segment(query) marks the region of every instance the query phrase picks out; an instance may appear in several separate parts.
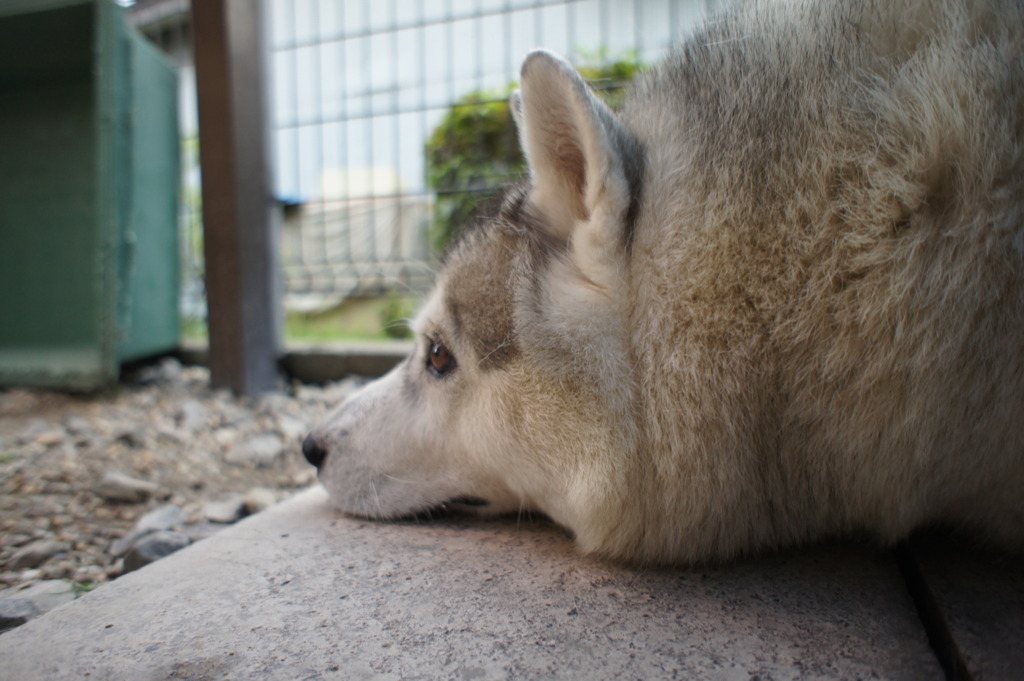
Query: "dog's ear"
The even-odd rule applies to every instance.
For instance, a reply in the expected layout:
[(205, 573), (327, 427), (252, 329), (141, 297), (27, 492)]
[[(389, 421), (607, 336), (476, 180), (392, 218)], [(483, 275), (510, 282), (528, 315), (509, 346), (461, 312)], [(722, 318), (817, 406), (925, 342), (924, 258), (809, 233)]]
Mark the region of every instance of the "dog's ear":
[(528, 161), (531, 179), (530, 203), (542, 215), (544, 224), (554, 237), (570, 245), (571, 250), (585, 261), (592, 255), (604, 260), (599, 253), (581, 253), (579, 249), (621, 250), (629, 213), (639, 160), (637, 146), (612, 112), (596, 97), (582, 78), (568, 62), (550, 52), (539, 50), (528, 54), (521, 71), (521, 91), (512, 95), (511, 108), (519, 129), (520, 140)]

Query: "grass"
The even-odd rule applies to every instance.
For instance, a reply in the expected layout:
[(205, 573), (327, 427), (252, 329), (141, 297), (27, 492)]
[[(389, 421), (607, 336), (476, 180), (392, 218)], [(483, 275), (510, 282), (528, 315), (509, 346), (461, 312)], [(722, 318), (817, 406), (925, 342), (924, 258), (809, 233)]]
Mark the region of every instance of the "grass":
[[(304, 342), (369, 341), (408, 337), (406, 319), (411, 316), (415, 307), (415, 300), (410, 298), (392, 297), (393, 298), (350, 299), (326, 311), (313, 313), (290, 312), (286, 314), (284, 335), (286, 343), (292, 341)], [(209, 336), (205, 319), (183, 319), (183, 340), (195, 342), (205, 342)]]
[(71, 588), (75, 595), (75, 599), (79, 598), (99, 586), (99, 582), (89, 581), (81, 582), (71, 581)]
[(182, 318), (182, 339), (186, 341), (201, 342), (205, 342), (208, 338), (208, 331), (205, 319), (191, 318)]

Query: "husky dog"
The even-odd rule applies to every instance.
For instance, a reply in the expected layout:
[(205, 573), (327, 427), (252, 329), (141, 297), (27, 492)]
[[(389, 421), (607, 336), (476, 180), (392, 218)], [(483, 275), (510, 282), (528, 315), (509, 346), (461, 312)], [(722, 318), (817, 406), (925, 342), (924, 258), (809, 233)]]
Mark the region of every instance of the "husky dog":
[(994, 541), (1019, 547), (1024, 538), (1024, 8), (1020, 0), (825, 0), (754, 3), (709, 24), (638, 81), (619, 114), (605, 107), (566, 61), (544, 50), (527, 56), (513, 107), (530, 170), (528, 184), (511, 192), (497, 218), (483, 222), (455, 247), (414, 325), (419, 346), (402, 365), (352, 396), (306, 439), (304, 450), (339, 509), (362, 517), (397, 518), (448, 506), (485, 514), (539, 510), (571, 530), (583, 551), (642, 563), (707, 561), (848, 532), (866, 532), (892, 543), (925, 523), (950, 523)]

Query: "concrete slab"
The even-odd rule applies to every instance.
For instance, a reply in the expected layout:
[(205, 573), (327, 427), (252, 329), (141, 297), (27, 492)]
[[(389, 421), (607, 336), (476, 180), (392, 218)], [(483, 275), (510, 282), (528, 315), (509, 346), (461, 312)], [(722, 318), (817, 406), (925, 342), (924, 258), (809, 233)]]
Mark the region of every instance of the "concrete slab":
[(414, 347), (413, 341), (384, 341), (313, 344), (289, 343), (286, 354), (280, 358), (280, 367), (293, 379), (306, 383), (321, 383), (338, 380), (353, 375), (372, 377), (382, 376), (405, 359)]
[(930, 537), (913, 542), (912, 552), (925, 585), (941, 631), (936, 634), (947, 641), (946, 664), (952, 669), (952, 677), (984, 681), (1024, 679), (1024, 557), (991, 552), (955, 539)]
[(166, 679), (450, 679), (487, 681), (497, 679), (857, 679), (934, 679), (942, 676), (895, 565), (887, 554), (842, 547), (821, 547), (705, 570), (643, 570), (613, 566), (579, 556), (563, 532), (544, 522), (443, 519), (426, 523), (371, 523), (342, 517), (325, 506), (323, 491), (315, 489), (104, 587), (0, 637), (0, 679), (118, 679), (147, 680)]
[[(279, 358), (279, 366), (290, 378), (306, 383), (322, 383), (339, 380), (352, 375), (375, 377), (383, 375), (405, 359), (414, 346), (413, 341), (399, 340), (382, 340), (378, 341), (345, 341), (325, 343), (311, 343), (289, 342), (286, 352)], [(183, 345), (176, 353), (179, 359), (186, 364), (208, 365), (208, 349), (205, 345), (192, 343)]]

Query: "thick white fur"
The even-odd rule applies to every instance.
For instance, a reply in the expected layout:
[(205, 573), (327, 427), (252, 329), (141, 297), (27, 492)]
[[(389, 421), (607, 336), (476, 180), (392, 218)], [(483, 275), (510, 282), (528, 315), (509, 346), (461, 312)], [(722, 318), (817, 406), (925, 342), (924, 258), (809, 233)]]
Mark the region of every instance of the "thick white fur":
[[(573, 531), (582, 550), (640, 562), (701, 561), (858, 530), (891, 542), (930, 522), (952, 523), (1009, 546), (1024, 542), (1024, 72), (1024, 8), (1013, 0), (823, 0), (819, 2), (757, 3), (700, 33), (638, 84), (619, 116), (605, 109), (565, 60), (537, 51), (524, 62), (521, 96), (513, 103), (532, 175), (526, 201), (531, 223), (474, 235), (456, 251), (414, 327), (424, 340), (407, 363), (349, 400), (313, 434), (329, 453), (320, 477), (338, 506), (352, 513), (385, 518), (421, 511), (467, 495), (490, 501), (484, 512), (540, 509)], [(487, 335), (508, 325), (507, 339), (484, 355), (466, 317), (449, 302), (485, 252), (502, 276), (492, 287), (495, 300), (512, 300), (510, 317), (470, 305)], [(429, 344), (440, 337), (458, 360), (457, 369), (440, 379), (426, 370)], [(489, 354), (515, 347), (497, 369), (488, 366)]]

